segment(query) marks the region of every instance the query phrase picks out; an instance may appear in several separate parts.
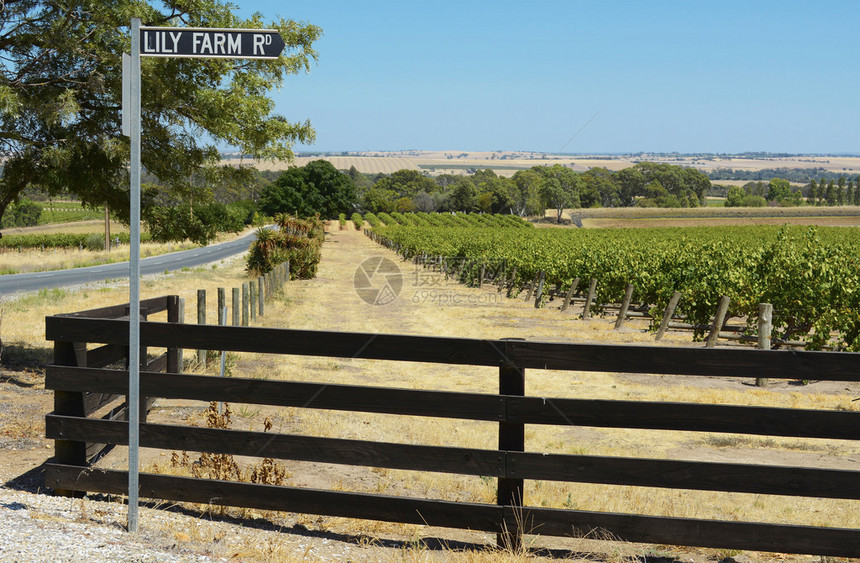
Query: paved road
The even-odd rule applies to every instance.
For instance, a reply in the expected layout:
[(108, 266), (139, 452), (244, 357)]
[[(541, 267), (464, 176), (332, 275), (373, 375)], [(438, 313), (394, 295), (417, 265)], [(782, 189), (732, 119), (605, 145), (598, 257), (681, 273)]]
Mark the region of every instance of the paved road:
[[(48, 288), (73, 286), (113, 279), (128, 279), (129, 271), (129, 262), (111, 264), (66, 270), (0, 276), (0, 296), (8, 295), (19, 292), (28, 292)], [(256, 236), (253, 232), (234, 241), (142, 259), (140, 263), (141, 276), (178, 270), (218, 261), (236, 254), (246, 251)]]

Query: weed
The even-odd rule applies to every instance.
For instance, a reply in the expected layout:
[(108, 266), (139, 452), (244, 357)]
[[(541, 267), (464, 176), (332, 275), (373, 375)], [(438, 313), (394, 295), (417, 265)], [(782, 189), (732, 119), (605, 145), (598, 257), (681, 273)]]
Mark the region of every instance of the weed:
[[(170, 467), (190, 472), (195, 478), (202, 478), (243, 482), (272, 485), (285, 485), (290, 474), (285, 467), (271, 458), (263, 458), (260, 463), (252, 466), (243, 471), (232, 454), (214, 454), (206, 452), (201, 453), (197, 460), (192, 460), (186, 451), (180, 453), (175, 451), (171, 453)], [(232, 411), (228, 403), (222, 403), (220, 410), (218, 403), (213, 401), (204, 413), (206, 428), (225, 429), (230, 428), (232, 420)], [(264, 421), (264, 431), (268, 432), (273, 428), (273, 422), (267, 417)], [(221, 506), (217, 509), (221, 515), (226, 514), (227, 506)], [(159, 467), (153, 465), (153, 470), (157, 472)]]
[(247, 406), (249, 405), (241, 405), (238, 412), (236, 414), (244, 418), (253, 418), (260, 413), (260, 409), (252, 409)]

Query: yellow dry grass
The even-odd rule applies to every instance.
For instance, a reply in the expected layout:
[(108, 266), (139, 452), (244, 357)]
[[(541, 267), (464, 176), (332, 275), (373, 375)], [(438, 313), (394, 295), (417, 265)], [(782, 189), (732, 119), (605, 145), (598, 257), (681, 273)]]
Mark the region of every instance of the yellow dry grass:
[[(128, 261), (130, 256), (130, 245), (124, 244), (107, 251), (93, 251), (77, 248), (23, 249), (19, 251), (15, 249), (0, 248), (0, 272), (9, 273), (24, 273), (50, 271), (84, 267), (112, 263)], [(103, 224), (96, 221), (94, 225), (72, 223), (15, 229), (16, 234), (36, 233), (98, 233)], [(145, 242), (140, 244), (140, 256), (144, 258), (198, 247), (200, 244), (185, 241), (173, 243), (163, 243)], [(247, 234), (251, 229), (247, 229), (241, 233), (219, 233), (212, 243), (225, 242)], [(112, 227), (111, 233), (129, 232), (125, 226)]]
[[(83, 250), (76, 248), (50, 248), (43, 251), (36, 249), (30, 249), (19, 252), (15, 250), (0, 251), (0, 271), (7, 273), (27, 273), (60, 270), (128, 261), (130, 256), (130, 247), (126, 244), (108, 251), (97, 251)], [(140, 256), (144, 258), (196, 247), (200, 245), (188, 242), (167, 244), (159, 243), (142, 243)]]
[(594, 167), (604, 167), (614, 171), (632, 166), (638, 162), (659, 162), (691, 167), (706, 171), (711, 171), (718, 168), (729, 168), (750, 171), (772, 168), (822, 168), (830, 172), (854, 175), (860, 173), (860, 157), (798, 156), (779, 158), (721, 158), (703, 159), (695, 157), (659, 157), (648, 155), (564, 155), (537, 153), (526, 151), (473, 151), (449, 150), (445, 151), (373, 151), (355, 152), (345, 156), (321, 156), (299, 157), (292, 163), (257, 162), (235, 159), (226, 159), (225, 163), (236, 165), (241, 164), (252, 164), (262, 170), (283, 170), (292, 165), (302, 165), (311, 160), (320, 159), (329, 160), (337, 169), (348, 169), (353, 166), (362, 173), (389, 173), (402, 169), (417, 169), (432, 170), (431, 175), (446, 173), (464, 174), (464, 166), (479, 169), (493, 169), (500, 175), (509, 176), (516, 172), (509, 167), (528, 168), (545, 165), (562, 164), (578, 171), (584, 171)]

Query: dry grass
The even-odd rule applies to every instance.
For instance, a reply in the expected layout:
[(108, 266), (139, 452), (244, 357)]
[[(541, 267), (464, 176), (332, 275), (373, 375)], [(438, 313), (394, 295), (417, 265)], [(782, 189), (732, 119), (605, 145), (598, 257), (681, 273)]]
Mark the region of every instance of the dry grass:
[[(13, 249), (0, 249), (0, 272), (7, 274), (61, 270), (128, 261), (130, 257), (130, 245), (122, 245), (109, 251), (93, 251), (74, 248), (53, 248), (44, 250), (34, 249), (25, 249), (20, 252)], [(140, 256), (144, 258), (199, 247), (198, 244), (187, 241), (175, 243), (158, 243), (146, 242), (140, 244)], [(76, 224), (67, 224), (59, 226), (52, 226), (18, 229), (21, 233), (34, 232), (36, 228), (41, 232), (74, 233), (83, 233), (98, 232), (98, 224), (94, 227), (80, 226)], [(247, 234), (250, 229), (240, 233), (220, 233), (213, 242), (225, 242)], [(127, 232), (124, 226), (122, 231), (112, 229), (112, 233)]]
[(711, 171), (718, 168), (729, 168), (751, 171), (773, 168), (823, 168), (828, 171), (852, 175), (860, 174), (860, 157), (820, 157), (804, 156), (760, 159), (738, 158), (715, 158), (706, 160), (693, 157), (654, 157), (646, 155), (566, 155), (533, 153), (525, 151), (472, 151), (451, 150), (447, 151), (371, 151), (351, 153), (347, 156), (322, 156), (300, 157), (291, 163), (254, 162), (235, 159), (224, 160), (228, 164), (252, 164), (262, 170), (283, 170), (293, 165), (301, 166), (312, 160), (321, 159), (330, 161), (336, 168), (345, 170), (354, 165), (358, 171), (369, 174), (382, 173), (388, 174), (401, 169), (425, 169), (433, 175), (445, 173), (464, 174), (464, 167), (479, 169), (494, 169), (498, 175), (511, 176), (516, 171), (510, 167), (525, 168), (546, 165), (563, 164), (581, 172), (597, 166), (617, 170), (632, 166), (640, 161), (659, 162), (691, 167), (706, 171)]
[[(130, 249), (128, 245), (124, 245), (119, 248), (115, 248), (109, 251), (98, 251), (82, 250), (75, 248), (57, 248), (41, 251), (37, 249), (20, 252), (13, 250), (0, 251), (0, 271), (7, 273), (26, 273), (61, 270), (128, 261), (130, 256)], [(155, 243), (141, 243), (141, 257), (155, 256), (177, 251), (198, 247), (199, 245), (188, 242), (167, 244)]]

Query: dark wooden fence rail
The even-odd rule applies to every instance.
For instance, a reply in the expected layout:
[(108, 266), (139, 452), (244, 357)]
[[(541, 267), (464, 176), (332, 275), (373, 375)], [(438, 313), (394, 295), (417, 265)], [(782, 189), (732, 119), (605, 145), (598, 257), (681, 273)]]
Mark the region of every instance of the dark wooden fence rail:
[[(72, 313), (65, 316), (71, 319), (112, 319), (125, 326), (126, 341), (113, 341), (93, 349), (88, 349), (87, 343), (101, 343), (97, 340), (86, 338), (76, 340), (54, 340), (54, 364), (100, 368), (120, 363), (128, 368), (128, 330), (129, 304), (124, 304)], [(114, 407), (101, 415), (104, 420), (127, 419), (127, 389), (122, 392), (98, 392), (85, 389), (72, 393), (59, 390), (54, 393), (54, 413), (80, 417), (88, 417), (114, 404)], [(55, 440), (55, 458), (76, 464), (92, 463), (109, 452), (116, 445), (107, 441), (87, 443)], [(165, 345), (168, 351), (154, 358), (148, 358), (147, 345), (141, 344), (141, 370), (152, 371), (166, 371), (177, 374), (180, 370), (181, 350), (172, 344)], [(166, 311), (168, 323), (178, 323), (180, 316), (180, 301), (178, 296), (165, 296), (140, 301), (140, 318), (145, 321), (149, 316)], [(143, 406), (140, 412), (143, 421), (155, 398), (142, 396)]]
[[(786, 379), (860, 381), (860, 354), (815, 352), (594, 345), (373, 334), (141, 322), (141, 341), (145, 346), (195, 348), (279, 354), (405, 361), (497, 367), (500, 394), (465, 393), (200, 376), (142, 371), (141, 396), (492, 421), (499, 422), (498, 450), (413, 445), (141, 423), (140, 446), (145, 447), (494, 477), (498, 479), (498, 503), (494, 505), (140, 474), (141, 497), (460, 528), (496, 532), (502, 544), (517, 545), (524, 532), (563, 536), (592, 535), (598, 530), (625, 541), (839, 556), (860, 556), (860, 530), (535, 508), (523, 496), (523, 481), (532, 479), (860, 500), (860, 471), (527, 452), (524, 441), (524, 424), (575, 425), (860, 440), (860, 412), (526, 396), (526, 370), (538, 369)], [(47, 370), (46, 387), (65, 397), (80, 397), (86, 393), (116, 396), (128, 393), (128, 371), (81, 365), (62, 353)], [(128, 428), (125, 420), (88, 418), (86, 411), (57, 408), (46, 420), (47, 436), (77, 451), (89, 443), (128, 444)], [(55, 489), (127, 494), (127, 473), (96, 468), (58, 446), (55, 463), (48, 466), (47, 484)], [(128, 321), (81, 314), (47, 317), (47, 336), (61, 352), (70, 343), (87, 342), (119, 347), (128, 340)]]

